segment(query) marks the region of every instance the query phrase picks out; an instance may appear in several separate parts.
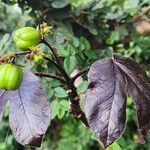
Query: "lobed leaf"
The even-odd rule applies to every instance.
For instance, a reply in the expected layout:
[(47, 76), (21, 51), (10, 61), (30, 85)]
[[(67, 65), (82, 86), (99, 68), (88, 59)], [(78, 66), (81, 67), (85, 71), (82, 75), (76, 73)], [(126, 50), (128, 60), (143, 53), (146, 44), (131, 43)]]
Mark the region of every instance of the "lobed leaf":
[(130, 58), (126, 58), (119, 55), (115, 55), (111, 58), (103, 59), (95, 62), (90, 68), (88, 75), (89, 80), (91, 82), (86, 93), (85, 112), (89, 125), (103, 143), (104, 147), (108, 147), (112, 143), (122, 134), (125, 128), (126, 104), (127, 95), (131, 96), (135, 102), (136, 107), (137, 111), (138, 121), (138, 128), (141, 135), (139, 142), (143, 143), (145, 142), (145, 138), (150, 126), (150, 109), (149, 111), (150, 105), (150, 79), (137, 63), (136, 63)]
[(143, 143), (145, 143), (146, 135), (148, 131), (150, 128), (150, 89), (150, 79), (147, 75), (146, 72), (141, 69), (141, 67), (131, 59), (129, 58), (119, 57), (116, 55), (115, 57), (114, 55), (115, 63), (116, 63), (118, 67), (120, 67), (126, 77), (127, 81), (127, 88), (129, 96), (131, 96), (133, 99), (134, 100), (137, 112), (138, 122), (138, 128), (141, 135), (138, 142)]

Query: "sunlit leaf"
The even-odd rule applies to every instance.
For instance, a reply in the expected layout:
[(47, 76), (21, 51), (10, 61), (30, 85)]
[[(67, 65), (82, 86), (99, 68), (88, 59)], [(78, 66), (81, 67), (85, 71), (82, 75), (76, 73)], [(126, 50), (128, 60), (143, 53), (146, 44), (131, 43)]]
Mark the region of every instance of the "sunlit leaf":
[(49, 105), (46, 97), (42, 90), (40, 85), (39, 78), (30, 72), (25, 72), (24, 74), (24, 78), (23, 82), (21, 86), (18, 90), (11, 92), (12, 96), (10, 110), (9, 119), (11, 128), (14, 135), (17, 141), (23, 145), (30, 146), (40, 146), (43, 136), (45, 133), (50, 123), (50, 113), (51, 113)]

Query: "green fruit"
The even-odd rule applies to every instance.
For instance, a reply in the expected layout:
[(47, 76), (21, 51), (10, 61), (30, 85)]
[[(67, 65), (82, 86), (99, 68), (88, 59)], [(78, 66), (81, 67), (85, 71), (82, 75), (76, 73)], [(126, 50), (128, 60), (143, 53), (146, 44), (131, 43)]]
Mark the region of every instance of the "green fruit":
[(0, 67), (0, 89), (13, 90), (15, 90), (19, 88), (22, 82), (23, 78), (23, 73), (22, 68), (16, 65), (7, 63), (3, 63), (5, 64), (1, 64)]
[(26, 27), (16, 30), (16, 31), (14, 35), (14, 41), (16, 45), (17, 48), (20, 49), (25, 50), (31, 47), (38, 45), (40, 41), (40, 34), (35, 28), (31, 27)]
[(43, 61), (43, 56), (38, 54), (34, 56), (34, 62), (38, 64), (41, 64)]

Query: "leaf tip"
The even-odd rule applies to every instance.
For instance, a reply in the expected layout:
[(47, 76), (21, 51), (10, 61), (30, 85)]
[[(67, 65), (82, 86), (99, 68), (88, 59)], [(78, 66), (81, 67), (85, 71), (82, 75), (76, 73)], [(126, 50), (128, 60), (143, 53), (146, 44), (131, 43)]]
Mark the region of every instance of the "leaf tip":
[(42, 139), (43, 139), (43, 135), (40, 136), (35, 138), (35, 137), (27, 144), (25, 145), (27, 146), (40, 147), (41, 147)]

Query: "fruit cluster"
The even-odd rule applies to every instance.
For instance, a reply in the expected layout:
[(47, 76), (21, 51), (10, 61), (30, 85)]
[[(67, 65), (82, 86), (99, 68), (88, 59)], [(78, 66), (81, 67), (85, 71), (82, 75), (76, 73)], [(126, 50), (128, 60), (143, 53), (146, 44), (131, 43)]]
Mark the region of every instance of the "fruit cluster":
[[(17, 49), (24, 51), (30, 50), (32, 52), (25, 57), (29, 60), (34, 60), (35, 63), (39, 65), (40, 64), (43, 62), (43, 56), (36, 48), (37, 46), (40, 42), (42, 36), (47, 34), (51, 33), (51, 27), (50, 27), (45, 24), (42, 27), (42, 32), (41, 31), (41, 30), (33, 28), (34, 27), (26, 27), (16, 30), (14, 34), (14, 41)], [(11, 63), (10, 60), (11, 59), (16, 56), (11, 56), (0, 56), (0, 89), (11, 90), (15, 90), (19, 88), (22, 82), (23, 78), (23, 71), (21, 67), (19, 65)], [(41, 36), (41, 32), (42, 34)]]

